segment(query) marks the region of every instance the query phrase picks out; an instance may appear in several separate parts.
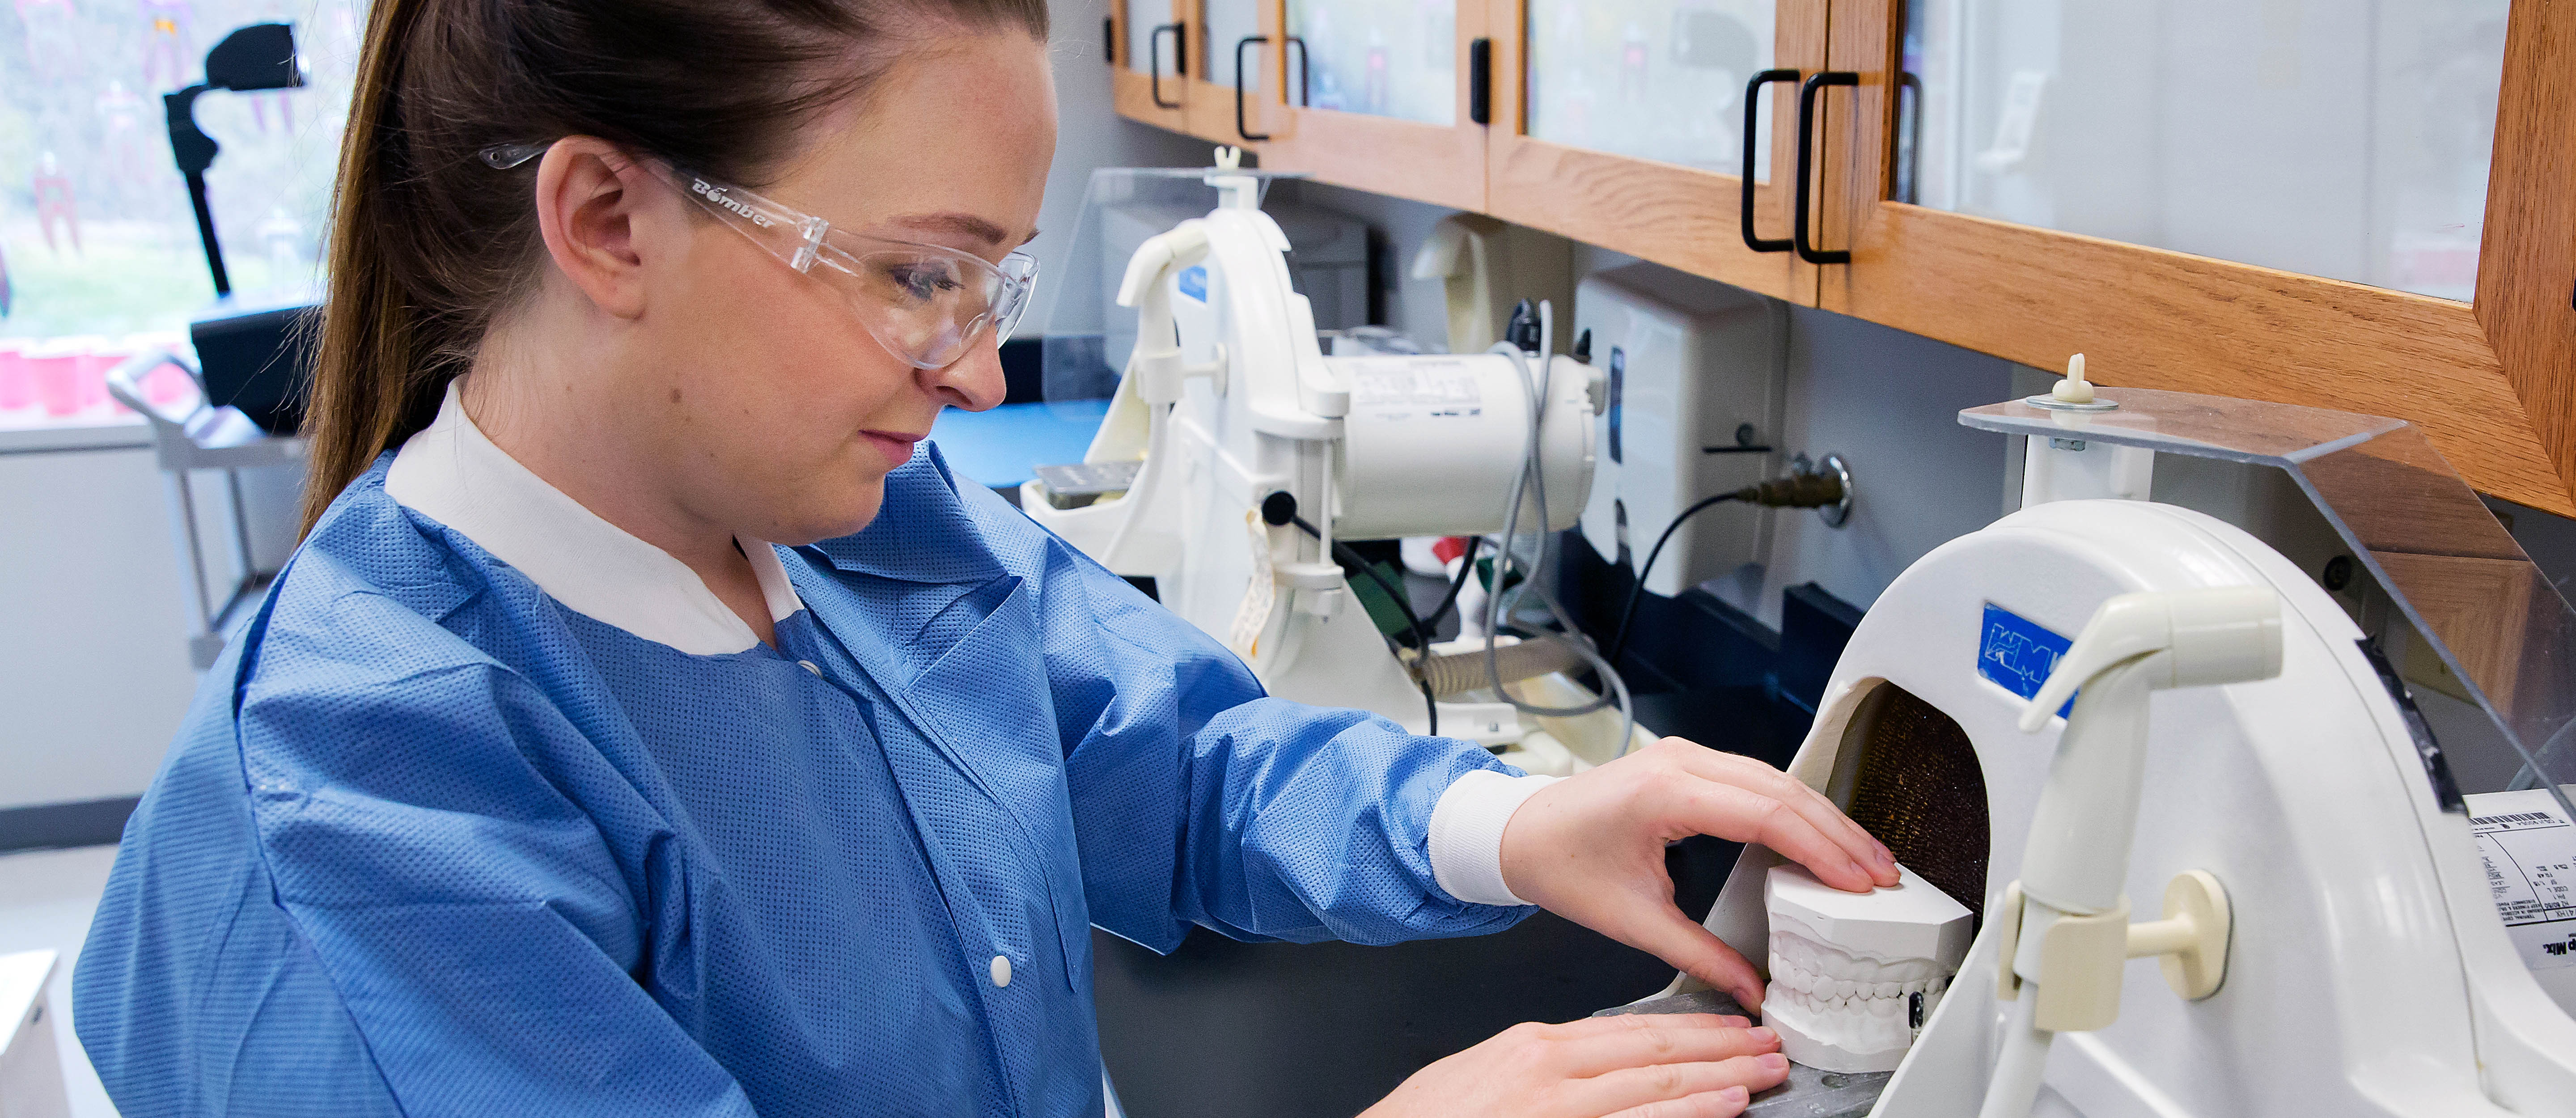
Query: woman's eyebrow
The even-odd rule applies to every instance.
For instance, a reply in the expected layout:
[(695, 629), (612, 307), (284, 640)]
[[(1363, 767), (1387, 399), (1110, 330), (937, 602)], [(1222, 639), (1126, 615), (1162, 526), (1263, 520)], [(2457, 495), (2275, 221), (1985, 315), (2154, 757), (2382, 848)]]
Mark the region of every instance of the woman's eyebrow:
[[(888, 224), (897, 225), (920, 231), (950, 233), (978, 240), (988, 245), (999, 246), (1011, 241), (1010, 234), (1002, 227), (986, 219), (970, 214), (954, 212), (905, 215), (888, 219)], [(1037, 236), (1033, 230), (1020, 244)]]

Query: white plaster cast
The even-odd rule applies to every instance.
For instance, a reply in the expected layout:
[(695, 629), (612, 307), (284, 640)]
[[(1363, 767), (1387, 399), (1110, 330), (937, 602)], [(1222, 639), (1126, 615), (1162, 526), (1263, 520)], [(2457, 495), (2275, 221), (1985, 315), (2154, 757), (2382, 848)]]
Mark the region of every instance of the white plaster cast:
[(1779, 1034), (1783, 1053), (1798, 1063), (1835, 1073), (1895, 1070), (1964, 957), (1974, 932), (1970, 910), (1902, 865), (1900, 884), (1859, 895), (1825, 886), (1800, 866), (1786, 864), (1769, 869), (1765, 888), (1771, 980), (1763, 1009), (1764, 1023)]

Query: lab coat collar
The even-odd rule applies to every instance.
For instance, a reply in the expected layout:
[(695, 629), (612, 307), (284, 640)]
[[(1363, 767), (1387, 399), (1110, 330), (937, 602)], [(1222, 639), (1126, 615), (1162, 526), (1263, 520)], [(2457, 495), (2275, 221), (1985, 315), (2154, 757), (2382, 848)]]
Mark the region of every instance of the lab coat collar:
[[(738, 653), (759, 645), (758, 637), (689, 567), (663, 550), (611, 524), (533, 473), (489, 440), (463, 411), (456, 382), (451, 381), (436, 421), (406, 441), (385, 475), (384, 490), (394, 501), (453, 530), (513, 568), (570, 610), (693, 656)], [(737, 536), (737, 543), (751, 564), (773, 621), (784, 620), (804, 607), (772, 546)]]
[(1004, 575), (942, 455), (934, 444), (924, 441), (911, 459), (887, 475), (883, 505), (874, 523), (856, 534), (811, 545), (837, 570), (917, 583), (983, 583)]

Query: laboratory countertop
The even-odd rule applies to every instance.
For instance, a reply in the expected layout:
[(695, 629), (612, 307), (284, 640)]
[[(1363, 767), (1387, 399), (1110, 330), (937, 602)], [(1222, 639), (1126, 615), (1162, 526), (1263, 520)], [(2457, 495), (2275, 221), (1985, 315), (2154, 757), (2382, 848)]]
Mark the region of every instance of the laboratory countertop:
[(979, 413), (947, 408), (937, 417), (931, 435), (954, 473), (998, 490), (1015, 491), (1021, 483), (1033, 478), (1036, 465), (1081, 462), (1108, 407), (1108, 399), (1006, 404)]

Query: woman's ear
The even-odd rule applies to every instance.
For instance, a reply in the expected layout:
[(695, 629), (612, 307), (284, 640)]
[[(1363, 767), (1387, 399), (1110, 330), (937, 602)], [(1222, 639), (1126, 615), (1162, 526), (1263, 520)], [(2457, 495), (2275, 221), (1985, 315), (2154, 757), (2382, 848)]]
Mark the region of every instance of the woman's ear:
[(648, 184), (650, 172), (621, 150), (600, 139), (575, 136), (556, 142), (543, 156), (536, 175), (535, 202), (541, 233), (552, 263), (600, 309), (617, 318), (633, 319), (643, 314), (645, 288), (642, 272), (645, 259), (654, 253), (653, 235), (668, 232), (648, 211), (663, 200)]

